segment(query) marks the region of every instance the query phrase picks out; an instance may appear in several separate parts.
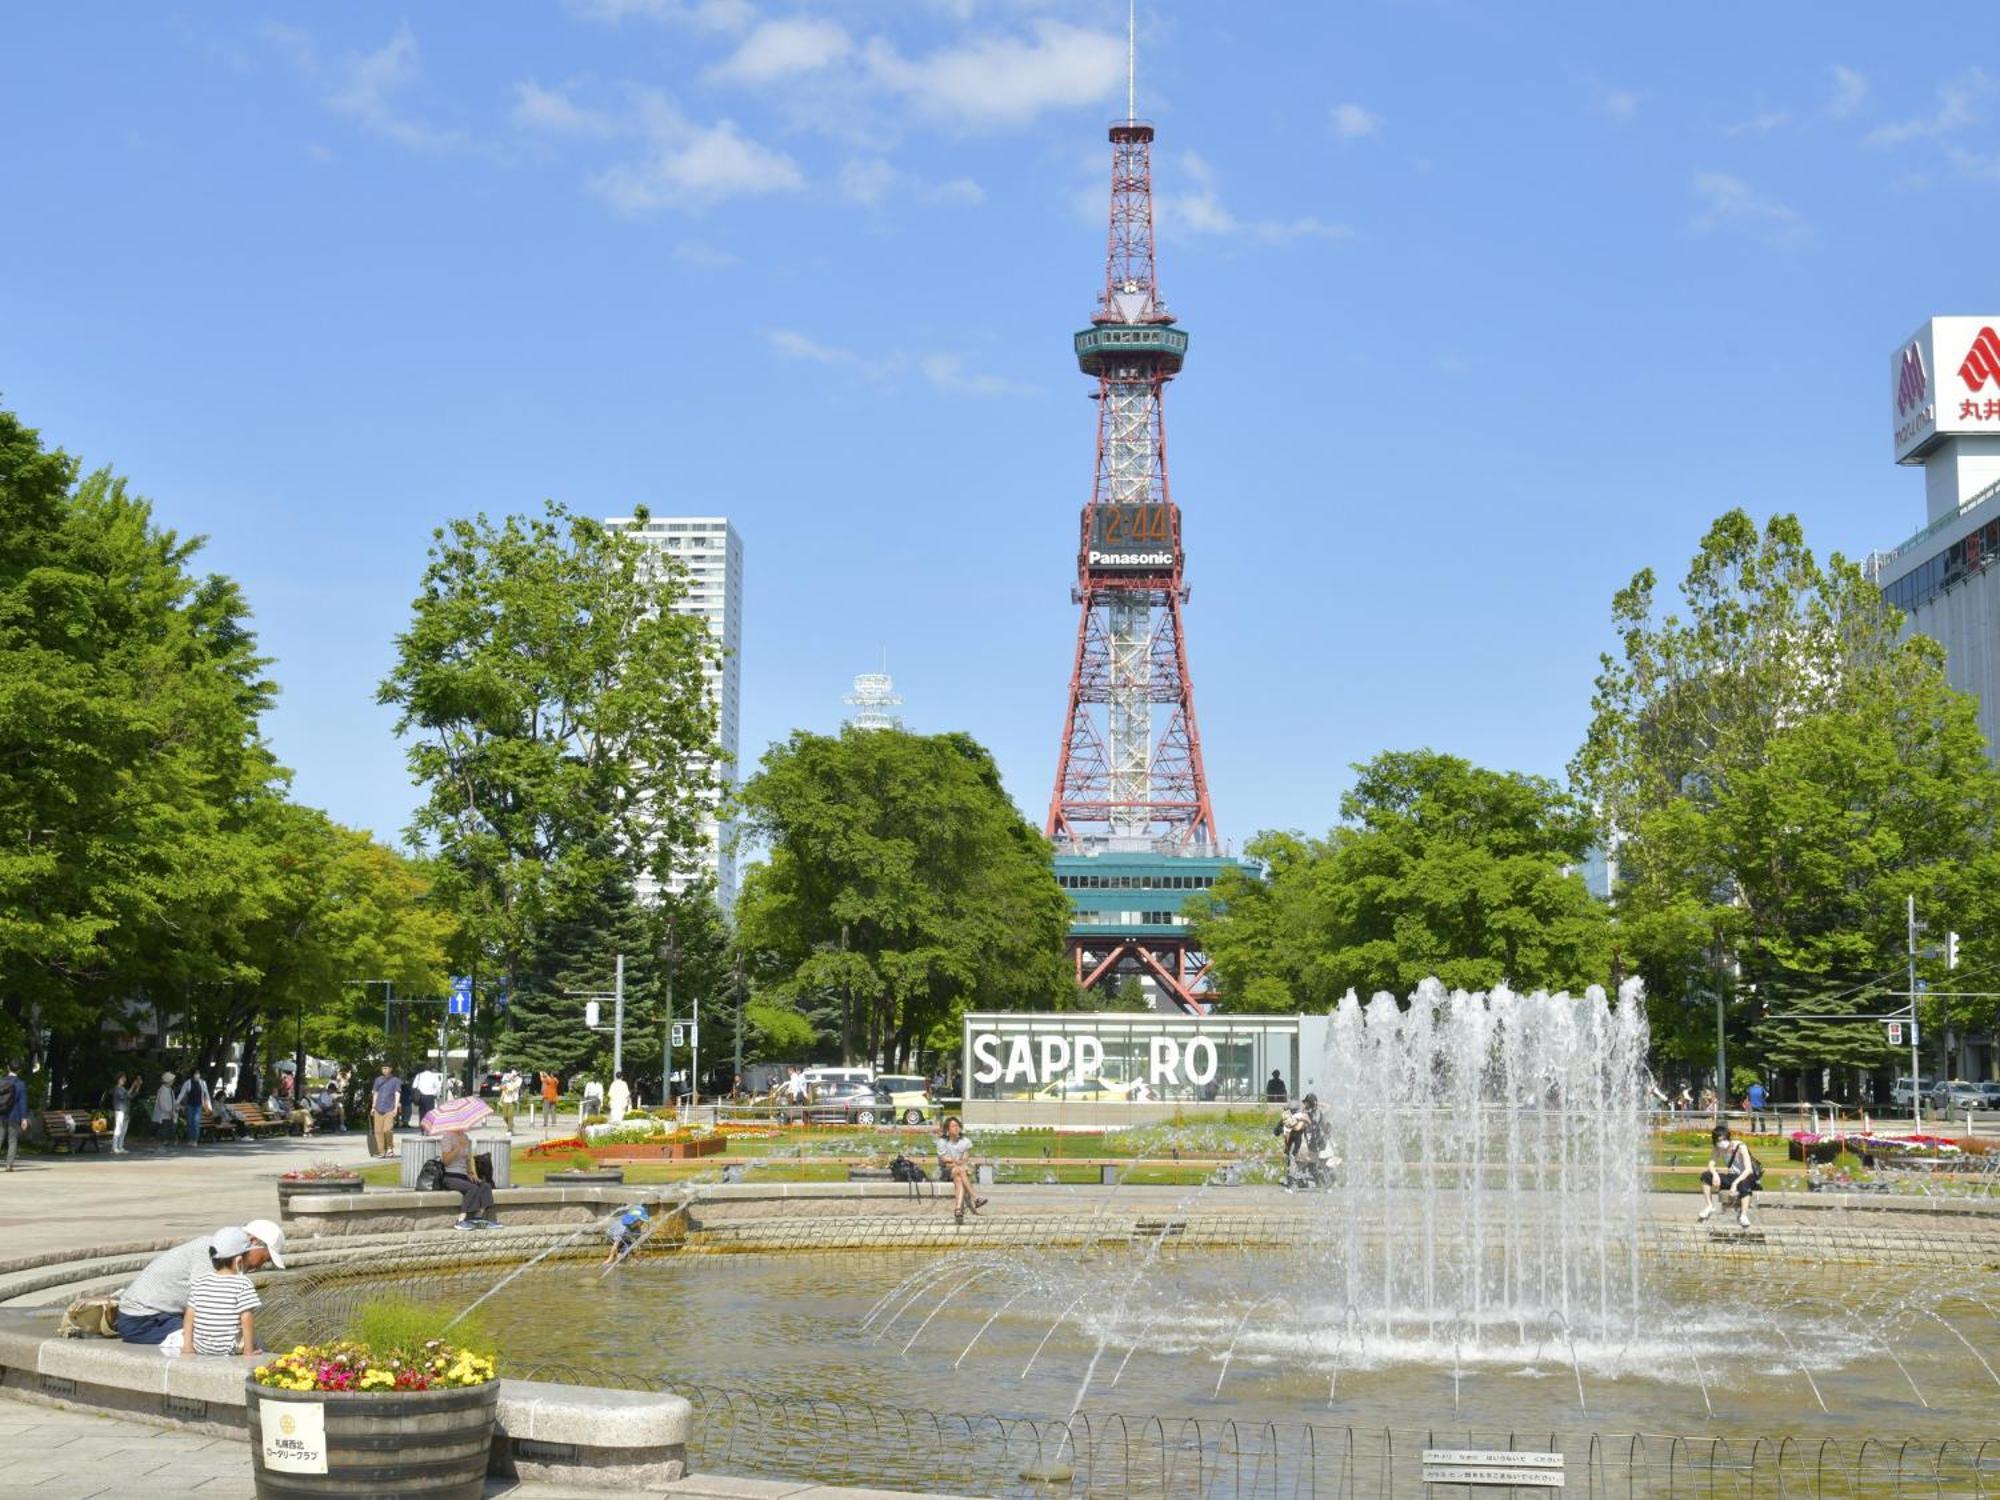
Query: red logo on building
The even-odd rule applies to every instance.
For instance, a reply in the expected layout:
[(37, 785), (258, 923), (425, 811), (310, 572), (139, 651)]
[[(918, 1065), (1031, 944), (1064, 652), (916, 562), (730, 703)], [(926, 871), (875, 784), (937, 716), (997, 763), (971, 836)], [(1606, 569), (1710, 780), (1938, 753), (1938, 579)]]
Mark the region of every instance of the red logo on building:
[(1927, 379), (1921, 345), (1914, 340), (1903, 352), (1896, 390), (1898, 415), (1905, 414), (1922, 405), (1927, 393)]
[(1982, 326), (1959, 372), (1970, 388), (1975, 391), (1981, 390), (1989, 379), (2000, 383), (2000, 338), (1991, 326)]

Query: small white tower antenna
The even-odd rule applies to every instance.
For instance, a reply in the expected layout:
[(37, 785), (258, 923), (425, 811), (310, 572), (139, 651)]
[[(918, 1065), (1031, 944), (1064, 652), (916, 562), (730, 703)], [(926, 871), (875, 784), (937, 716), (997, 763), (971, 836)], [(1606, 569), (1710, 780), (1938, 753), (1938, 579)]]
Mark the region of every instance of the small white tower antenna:
[[(849, 722), (854, 728), (864, 730), (903, 729), (903, 720), (891, 710), (903, 704), (903, 699), (893, 692), (893, 680), (886, 670), (879, 673), (861, 673), (854, 678), (854, 690), (843, 700), (858, 710)], [(883, 662), (886, 668), (886, 650)]]

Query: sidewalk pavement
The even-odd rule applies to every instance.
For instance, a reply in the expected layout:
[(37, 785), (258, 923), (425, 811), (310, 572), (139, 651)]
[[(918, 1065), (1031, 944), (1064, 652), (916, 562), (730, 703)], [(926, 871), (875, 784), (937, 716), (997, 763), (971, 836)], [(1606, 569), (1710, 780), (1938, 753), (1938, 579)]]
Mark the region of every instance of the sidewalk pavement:
[(242, 1440), (202, 1435), (9, 1400), (0, 1400), (0, 1452), (9, 1455), (4, 1479), (10, 1493), (34, 1494), (40, 1500), (87, 1500), (92, 1497), (195, 1494), (229, 1500), (254, 1496), (249, 1450)]
[[(369, 1165), (365, 1130), (337, 1134), (206, 1143), (198, 1147), (162, 1147), (133, 1140), (129, 1154), (115, 1157), (104, 1152), (20, 1155), (16, 1173), (0, 1173), (0, 1238), (12, 1253), (89, 1248), (100, 1244), (150, 1239), (184, 1239), (224, 1224), (279, 1217), (275, 1183), (285, 1170), (327, 1160), (358, 1168)], [(544, 1138), (540, 1128), (516, 1130), (515, 1140), (524, 1146)]]

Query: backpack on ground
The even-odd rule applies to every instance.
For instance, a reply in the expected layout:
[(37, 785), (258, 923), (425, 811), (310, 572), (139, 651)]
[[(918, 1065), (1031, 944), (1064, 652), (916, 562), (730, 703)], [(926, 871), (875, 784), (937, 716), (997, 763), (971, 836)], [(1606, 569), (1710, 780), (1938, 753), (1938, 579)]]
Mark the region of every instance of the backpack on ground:
[(922, 1168), (905, 1156), (899, 1154), (893, 1158), (889, 1165), (889, 1173), (892, 1181), (914, 1184), (928, 1180)]
[(415, 1183), (416, 1191), (439, 1191), (443, 1189), (444, 1168), (442, 1162), (434, 1157), (422, 1163), (418, 1171)]

